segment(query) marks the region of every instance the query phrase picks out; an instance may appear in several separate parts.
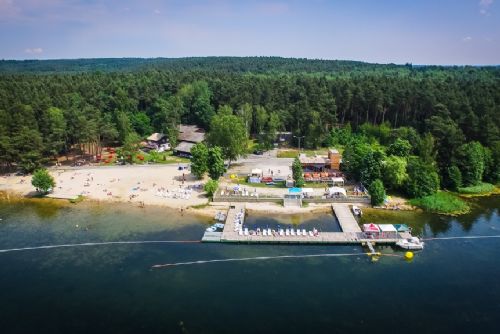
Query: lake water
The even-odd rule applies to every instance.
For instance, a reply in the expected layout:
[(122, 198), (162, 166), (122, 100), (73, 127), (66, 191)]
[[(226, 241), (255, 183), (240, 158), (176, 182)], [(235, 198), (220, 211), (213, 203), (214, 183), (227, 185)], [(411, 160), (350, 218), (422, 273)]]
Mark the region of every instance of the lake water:
[[(500, 333), (500, 239), (429, 240), (424, 249), (410, 264), (399, 257), (383, 257), (376, 263), (371, 262), (359, 246), (316, 246), (203, 244), (199, 243), (107, 245), (35, 250), (0, 253), (0, 333), (366, 333)], [(210, 220), (158, 208), (131, 208), (126, 205), (101, 205), (82, 203), (75, 205), (29, 203), (0, 204), (0, 249), (56, 244), (137, 240), (199, 240)], [(474, 209), (470, 214), (456, 218), (414, 213), (367, 211), (363, 220), (381, 223), (407, 223), (419, 234), (425, 237), (500, 235), (499, 196), (474, 200)], [(347, 253), (355, 256), (302, 258), (209, 263), (151, 269), (151, 265), (199, 260), (332, 253)], [(269, 224), (274, 220), (284, 224), (327, 224), (330, 215), (291, 217), (275, 216), (249, 217), (248, 224)], [(383, 247), (383, 253), (401, 255), (400, 251)]]

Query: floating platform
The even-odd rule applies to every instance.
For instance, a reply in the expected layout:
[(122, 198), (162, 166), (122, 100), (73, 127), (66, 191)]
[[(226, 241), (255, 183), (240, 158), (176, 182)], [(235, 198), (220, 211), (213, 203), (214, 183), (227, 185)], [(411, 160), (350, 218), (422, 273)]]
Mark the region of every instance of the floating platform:
[(202, 240), (200, 241), (205, 242), (221, 242), (222, 232), (212, 232), (206, 231), (203, 236)]
[(306, 235), (308, 236), (299, 235), (291, 236), (270, 235), (266, 236), (260, 235), (242, 235), (234, 229), (234, 222), (239, 212), (244, 215), (240, 218), (244, 226), (245, 212), (245, 203), (238, 203), (230, 206), (224, 227), (223, 232), (205, 232), (202, 241), (207, 242), (239, 243), (260, 244), (354, 244), (368, 247), (373, 254), (374, 251), (373, 246), (377, 244), (382, 244), (386, 245), (395, 244), (399, 239), (412, 237), (409, 232), (402, 232), (397, 234), (397, 238), (367, 238), (366, 234), (362, 231), (351, 211), (348, 204), (332, 204), (332, 209), (339, 222), (342, 232), (320, 232), (315, 236)]

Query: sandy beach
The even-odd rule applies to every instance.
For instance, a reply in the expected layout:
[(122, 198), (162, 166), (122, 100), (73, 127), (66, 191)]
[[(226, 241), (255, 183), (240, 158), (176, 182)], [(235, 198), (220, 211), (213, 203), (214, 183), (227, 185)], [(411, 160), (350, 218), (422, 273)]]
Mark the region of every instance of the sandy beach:
[[(206, 180), (197, 180), (190, 174), (189, 170), (179, 170), (178, 165), (148, 166), (124, 166), (50, 169), (49, 171), (56, 181), (56, 187), (48, 197), (55, 198), (69, 198), (83, 195), (87, 200), (130, 203), (136, 206), (143, 205), (148, 206), (152, 205), (173, 208), (207, 216), (213, 216), (219, 211), (227, 209), (230, 203), (209, 203), (203, 192), (202, 186)], [(0, 191), (4, 191), (28, 198), (36, 194), (35, 190), (31, 183), (31, 176), (4, 176), (0, 176)], [(248, 211), (276, 213), (294, 213), (326, 211), (331, 210), (329, 205), (314, 204), (301, 208), (286, 208), (275, 203), (247, 203)]]
[[(69, 198), (81, 195), (91, 200), (117, 202), (129, 202), (138, 205), (158, 205), (172, 208), (185, 209), (189, 207), (206, 204), (208, 200), (203, 193), (203, 180), (196, 180), (188, 170), (179, 170), (177, 165), (166, 165), (162, 166), (129, 166), (95, 167), (72, 169), (50, 169), (49, 171), (56, 181), (56, 186), (49, 197), (56, 198)], [(12, 176), (0, 176), (0, 190), (11, 192), (24, 196), (30, 196), (36, 193), (31, 183), (31, 176)]]

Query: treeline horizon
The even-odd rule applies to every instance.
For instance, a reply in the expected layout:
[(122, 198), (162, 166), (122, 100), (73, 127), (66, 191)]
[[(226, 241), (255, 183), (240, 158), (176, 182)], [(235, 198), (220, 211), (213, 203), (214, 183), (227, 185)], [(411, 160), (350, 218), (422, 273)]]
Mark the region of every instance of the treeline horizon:
[(500, 67), (427, 67), (407, 65), (381, 65), (358, 62), (296, 59), (272, 57), (195, 57), (191, 58), (151, 60), (150, 64), (141, 59), (108, 59), (60, 61), (36, 61), (46, 73), (38, 71), (27, 62), (0, 61), (0, 165), (10, 165), (24, 161), (28, 165), (37, 165), (42, 159), (66, 152), (75, 145), (92, 142), (100, 145), (105, 143), (122, 144), (131, 132), (143, 137), (153, 132), (165, 132), (175, 142), (177, 124), (195, 124), (209, 131), (212, 117), (222, 109), (233, 113), (241, 119), (249, 134), (253, 134), (264, 148), (269, 147), (276, 131), (291, 131), (296, 137), (303, 137), (302, 147), (313, 148), (330, 145), (334, 130), (349, 124), (354, 132), (362, 131), (362, 124), (395, 129), (402, 127), (414, 129), (418, 140), (430, 135), (435, 143), (436, 163), (443, 179), (453, 160), (464, 154), (461, 145), (476, 142), (486, 148), (494, 161), (500, 161)]
[(307, 73), (321, 73), (349, 71), (364, 69), (399, 69), (408, 68), (421, 71), (441, 69), (446, 70), (457, 70), (467, 68), (474, 68), (497, 69), (500, 65), (462, 64), (451, 64), (445, 65), (404, 63), (406, 64), (386, 63), (380, 63), (352, 60), (309, 58), (301, 58), (270, 56), (207, 56), (205, 57), (153, 57), (149, 58), (129, 57), (112, 58), (107, 57), (97, 58), (25, 59), (21, 60), (5, 59), (0, 59), (0, 73), (44, 73), (107, 72), (158, 70), (182, 71), (189, 70), (266, 73), (277, 73), (281, 72), (294, 73), (300, 72)]

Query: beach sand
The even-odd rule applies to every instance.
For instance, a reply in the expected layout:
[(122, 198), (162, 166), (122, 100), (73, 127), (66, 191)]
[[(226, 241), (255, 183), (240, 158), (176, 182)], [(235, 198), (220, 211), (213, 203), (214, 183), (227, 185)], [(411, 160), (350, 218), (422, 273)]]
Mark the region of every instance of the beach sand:
[[(49, 196), (53, 198), (72, 198), (82, 195), (88, 200), (102, 202), (122, 202), (137, 206), (162, 206), (172, 208), (184, 212), (213, 217), (217, 212), (227, 210), (231, 203), (220, 202), (216, 203), (210, 202), (203, 192), (202, 185), (209, 179), (201, 180), (195, 179), (188, 170), (178, 170), (178, 164), (172, 165), (126, 166), (69, 168), (49, 169), (56, 182), (56, 187)], [(321, 212), (331, 212), (331, 204), (310, 204), (306, 207), (285, 207), (275, 203), (261, 202), (257, 203), (246, 203), (247, 212), (260, 212), (286, 214)], [(0, 176), (0, 190), (22, 196), (30, 197), (36, 194), (35, 189), (31, 184), (31, 176), (12, 176)], [(186, 196), (186, 189), (191, 188), (190, 194)], [(162, 194), (168, 194), (168, 197), (159, 196), (159, 190)], [(279, 189), (281, 195), (283, 190)]]
[[(64, 198), (82, 195), (91, 200), (115, 202), (129, 202), (138, 205), (157, 205), (186, 210), (190, 206), (201, 206), (208, 203), (208, 199), (204, 196), (202, 186), (204, 181), (195, 179), (188, 170), (178, 170), (178, 165), (165, 165), (163, 166), (129, 166), (95, 167), (72, 169), (50, 169), (49, 171), (56, 181), (56, 186), (50, 196), (54, 198), (60, 197)], [(0, 181), (0, 190), (16, 193), (22, 196), (35, 195), (35, 190), (31, 183), (31, 176), (1, 176)], [(160, 193), (169, 197), (158, 196)]]

